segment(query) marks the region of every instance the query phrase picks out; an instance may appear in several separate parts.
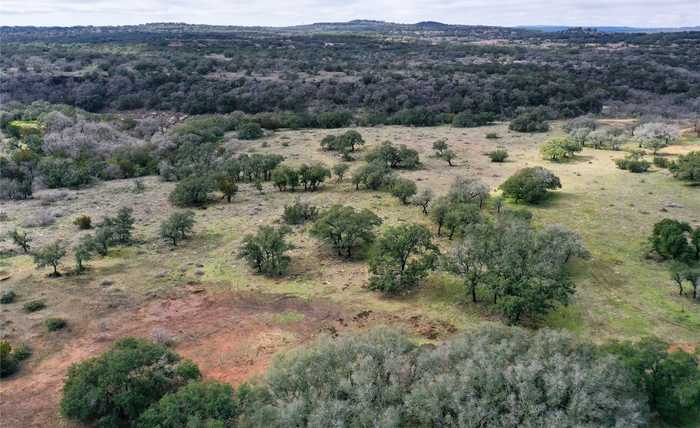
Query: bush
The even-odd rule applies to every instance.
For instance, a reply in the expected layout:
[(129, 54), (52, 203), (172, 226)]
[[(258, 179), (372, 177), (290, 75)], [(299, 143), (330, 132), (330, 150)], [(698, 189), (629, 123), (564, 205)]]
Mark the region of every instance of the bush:
[(54, 215), (47, 211), (43, 211), (27, 216), (24, 220), (22, 224), (25, 227), (45, 227), (53, 224), (56, 219)]
[(12, 240), (14, 244), (21, 248), (24, 253), (28, 254), (31, 248), (31, 243), (32, 239), (27, 232), (21, 232), (17, 229), (8, 232), (8, 237)]
[(54, 241), (54, 242), (45, 246), (34, 252), (33, 257), (37, 268), (42, 268), (48, 266), (52, 266), (53, 271), (49, 276), (57, 277), (61, 275), (58, 269), (61, 260), (66, 254), (66, 246), (60, 241)]
[(407, 179), (398, 177), (400, 178), (396, 178), (392, 181), (390, 190), (392, 195), (396, 197), (400, 200), (402, 204), (406, 205), (409, 203), (409, 199), (414, 196), (417, 192), (417, 186), (414, 181)]
[(634, 381), (638, 388), (646, 393), (652, 410), (658, 412), (665, 422), (680, 426), (697, 419), (700, 415), (700, 367), (695, 356), (680, 349), (669, 351), (671, 345), (656, 338), (646, 338), (636, 343), (626, 342), (614, 342), (604, 347), (607, 351), (617, 356), (630, 372)]
[(40, 300), (33, 300), (35, 301), (30, 301), (24, 304), (23, 307), (24, 310), (29, 313), (36, 312), (45, 308), (46, 308), (46, 303)]
[(526, 110), (522, 111), (510, 122), (509, 129), (518, 132), (547, 132), (549, 129), (549, 125), (546, 120), (547, 116), (544, 110), (540, 108), (536, 108), (534, 109)]
[(13, 303), (16, 297), (16, 293), (11, 289), (4, 289), (0, 295), (0, 304), (9, 304)]
[(325, 129), (348, 127), (351, 123), (353, 118), (351, 112), (323, 112), (319, 114), (317, 121), (320, 128), (327, 128)]
[(416, 169), (420, 164), (418, 152), (404, 145), (400, 145), (397, 147), (387, 141), (381, 144), (380, 146), (376, 147), (366, 155), (366, 161), (369, 163), (378, 162), (383, 163), (388, 167), (394, 169)]
[(189, 361), (183, 360), (176, 354), (164, 347), (144, 340), (132, 338), (125, 338), (116, 342), (110, 350), (99, 356), (71, 366), (63, 390), (63, 395), (60, 405), (61, 412), (65, 417), (87, 424), (96, 424), (100, 426), (133, 426), (139, 417), (151, 404), (156, 403), (165, 395), (174, 391), (191, 381), (200, 379), (200, 373), (196, 365)]
[(222, 198), (226, 198), (228, 203), (230, 203), (233, 197), (238, 191), (238, 187), (235, 181), (235, 179), (229, 176), (218, 176), (217, 179), (217, 186), (218, 190), (223, 194)]
[(323, 138), (321, 142), (321, 147), (325, 150), (337, 151), (342, 153), (355, 151), (357, 147), (366, 144), (360, 133), (354, 130), (350, 130), (340, 135), (329, 135)]
[(261, 138), (263, 135), (263, 131), (259, 123), (253, 122), (243, 122), (238, 128), (238, 138), (242, 140), (253, 140)]
[(20, 345), (15, 348), (14, 347), (13, 353), (17, 361), (23, 361), (29, 358), (32, 354), (32, 350), (28, 345), (24, 344), (20, 344)]
[(19, 361), (14, 352), (11, 345), (8, 341), (4, 340), (0, 340), (0, 378), (8, 376), (14, 373), (18, 370), (19, 366)]
[(505, 426), (549, 427), (560, 426), (633, 427), (646, 425), (648, 413), (643, 399), (621, 363), (607, 355), (597, 352), (593, 345), (579, 342), (570, 335), (545, 329), (532, 333), (519, 329), (487, 326), (474, 332), (460, 335), (437, 347), (419, 346), (401, 334), (385, 329), (377, 329), (365, 334), (344, 336), (338, 339), (324, 338), (314, 345), (284, 356), (275, 362), (262, 384), (249, 391), (250, 402), (244, 407), (247, 426), (285, 427), (296, 426), (383, 426), (406, 427)]
[(255, 235), (249, 234), (244, 237), (242, 242), (242, 246), (239, 253), (239, 257), (244, 258), (252, 268), (256, 269), (257, 272), (268, 276), (281, 276), (286, 274), (290, 259), (285, 253), (294, 247), (284, 239), (292, 231), (287, 227), (274, 228), (270, 226), (261, 226)]
[(174, 392), (166, 395), (147, 409), (139, 419), (138, 426), (142, 428), (185, 427), (231, 427), (235, 413), (235, 405), (233, 397), (233, 390), (230, 385), (216, 382), (198, 382), (191, 382)]
[(688, 223), (666, 218), (662, 220), (654, 225), (650, 241), (652, 247), (660, 256), (664, 258), (685, 261), (689, 261), (695, 258), (695, 252), (689, 243), (689, 238), (693, 231), (692, 227)]
[(160, 237), (163, 239), (171, 242), (173, 246), (177, 246), (178, 242), (188, 238), (192, 231), (195, 221), (194, 219), (195, 215), (193, 211), (182, 211), (173, 213), (165, 220), (161, 223), (160, 230)]
[(338, 182), (342, 182), (344, 176), (349, 169), (349, 165), (346, 163), (340, 163), (333, 166), (333, 173), (336, 177), (336, 181)]
[(92, 228), (92, 224), (91, 217), (90, 217), (86, 215), (81, 215), (74, 220), (73, 223), (75, 225), (81, 230), (87, 230)]
[(634, 173), (639, 173), (646, 172), (649, 168), (651, 164), (647, 161), (643, 159), (641, 153), (634, 152), (629, 154), (623, 159), (619, 159), (615, 160), (617, 167), (624, 170), (627, 170)]
[(500, 138), (498, 134), (494, 132), (490, 132), (485, 135), (485, 138), (490, 139), (498, 139)]
[(475, 114), (467, 112), (461, 112), (454, 116), (451, 124), (455, 127), (476, 127), (488, 125), (490, 123), (495, 120), (495, 116), (491, 113), (485, 112)]
[(333, 205), (321, 215), (315, 223), (310, 231), (311, 235), (328, 243), (337, 251), (337, 255), (351, 258), (353, 254), (353, 250), (359, 247), (363, 247), (373, 242), (375, 237), (373, 229), (381, 224), (382, 220), (378, 216), (368, 209), (356, 210), (351, 206)]
[(355, 170), (352, 177), (352, 181), (356, 188), (358, 191), (361, 183), (363, 185), (368, 189), (373, 190), (378, 190), (383, 187), (389, 185), (393, 180), (393, 176), (391, 171), (384, 162), (378, 161), (374, 161), (366, 164)]
[(432, 269), (439, 249), (432, 243), (432, 234), (425, 226), (414, 224), (406, 224), (388, 228), (372, 249), (369, 260), (369, 270), (371, 274), (369, 288), (379, 290), (387, 294), (395, 294), (416, 286), (421, 279)]
[(315, 206), (308, 203), (304, 203), (297, 200), (293, 205), (285, 205), (284, 212), (282, 217), (284, 222), (291, 225), (298, 225), (306, 222), (315, 220), (318, 216), (318, 208)]
[(509, 156), (508, 152), (506, 150), (502, 149), (498, 149), (488, 153), (488, 156), (492, 162), (500, 163), (505, 161)]
[(656, 155), (653, 159), (653, 165), (659, 168), (669, 168), (672, 163), (672, 162), (665, 158), (657, 156)]
[(66, 327), (67, 323), (65, 319), (52, 317), (45, 320), (45, 324), (49, 332), (60, 330)]
[(214, 190), (213, 182), (208, 176), (190, 176), (177, 183), (175, 189), (170, 193), (169, 198), (170, 202), (176, 206), (183, 207), (200, 206), (206, 204), (209, 198), (209, 193)]
[(669, 169), (677, 179), (690, 182), (694, 184), (700, 184), (700, 151), (694, 151), (684, 155), (679, 156), (677, 160), (670, 165)]
[(561, 184), (559, 178), (549, 171), (541, 167), (532, 167), (522, 169), (517, 172), (506, 180), (500, 187), (505, 197), (513, 198), (516, 203), (522, 201), (529, 203), (537, 203), (543, 200), (547, 195), (549, 190), (561, 188)]
[(271, 177), (272, 181), (279, 190), (280, 191), (295, 191), (300, 183), (299, 172), (295, 169), (286, 165), (277, 165), (272, 172)]
[(574, 153), (582, 151), (582, 146), (570, 138), (556, 138), (548, 141), (545, 144), (541, 146), (540, 150), (544, 159), (559, 162), (574, 156)]
[(94, 180), (93, 171), (90, 170), (90, 165), (86, 164), (81, 164), (70, 159), (50, 157), (43, 157), (38, 165), (39, 172), (46, 186), (50, 188), (59, 188), (63, 187), (78, 188), (89, 184)]
[(310, 165), (304, 164), (301, 165), (298, 170), (299, 181), (303, 186), (305, 191), (315, 191), (326, 179), (331, 177), (331, 171), (321, 163), (315, 163)]

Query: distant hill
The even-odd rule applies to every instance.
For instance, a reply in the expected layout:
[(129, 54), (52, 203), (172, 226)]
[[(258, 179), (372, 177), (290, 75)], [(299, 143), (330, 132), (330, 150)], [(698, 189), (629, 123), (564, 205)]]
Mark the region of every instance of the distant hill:
[(606, 33), (651, 33), (674, 32), (696, 31), (700, 31), (700, 26), (688, 27), (656, 27), (652, 28), (617, 26), (587, 26), (583, 27), (561, 26), (539, 25), (532, 25), (528, 26), (518, 26), (517, 28), (547, 32), (562, 32), (570, 30), (585, 28), (586, 29)]

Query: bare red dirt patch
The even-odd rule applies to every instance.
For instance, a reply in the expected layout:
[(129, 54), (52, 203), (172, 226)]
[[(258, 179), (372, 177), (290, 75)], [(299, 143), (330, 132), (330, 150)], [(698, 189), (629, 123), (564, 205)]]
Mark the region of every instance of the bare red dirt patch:
[[(23, 368), (21, 372), (0, 384), (0, 413), (5, 427), (41, 427), (65, 425), (58, 415), (57, 409), (62, 385), (68, 368), (72, 364), (103, 352), (117, 339), (126, 336), (151, 337), (154, 331), (170, 335), (174, 338), (176, 351), (198, 364), (205, 377), (237, 384), (253, 375), (261, 374), (269, 365), (274, 354), (312, 338), (322, 330), (325, 322), (332, 324), (342, 316), (336, 308), (321, 302), (308, 303), (288, 296), (232, 293), (218, 293), (214, 295), (203, 293), (191, 293), (183, 297), (152, 301), (140, 308), (127, 312), (116, 313), (88, 326), (82, 336), (67, 340), (59, 351)], [(273, 316), (290, 311), (300, 314), (299, 319), (286, 322), (277, 322)]]

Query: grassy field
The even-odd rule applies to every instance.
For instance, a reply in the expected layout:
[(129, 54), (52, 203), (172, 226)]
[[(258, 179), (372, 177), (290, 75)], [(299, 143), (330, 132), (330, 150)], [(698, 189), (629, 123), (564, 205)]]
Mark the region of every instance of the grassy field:
[[(129, 334), (148, 336), (158, 329), (165, 329), (176, 338), (176, 349), (199, 364), (207, 376), (235, 383), (264, 371), (272, 355), (305, 342), (323, 332), (362, 329), (378, 324), (393, 324), (425, 340), (440, 339), (482, 323), (499, 321), (487, 307), (468, 303), (457, 279), (436, 272), (418, 292), (398, 298), (387, 298), (366, 289), (368, 275), (365, 261), (346, 262), (339, 260), (299, 226), (294, 230), (290, 276), (276, 280), (255, 275), (237, 255), (242, 237), (260, 225), (278, 222), (284, 206), (299, 198), (323, 207), (338, 203), (370, 208), (385, 220), (383, 227), (401, 222), (430, 223), (417, 207), (402, 205), (387, 193), (356, 191), (350, 183), (327, 182), (319, 193), (279, 193), (267, 182), (263, 194), (245, 184), (230, 205), (221, 200), (196, 213), (195, 237), (173, 249), (157, 238), (160, 221), (173, 211), (166, 197), (174, 185), (154, 178), (145, 179), (146, 191), (136, 194), (129, 180), (106, 182), (80, 191), (38, 191), (36, 200), (0, 203), (9, 220), (0, 223), (0, 235), (22, 224), (25, 218), (47, 211), (57, 217), (54, 225), (28, 229), (37, 247), (59, 237), (74, 245), (82, 233), (71, 222), (80, 214), (90, 215), (95, 223), (124, 206), (133, 207), (137, 223), (135, 246), (116, 248), (109, 256), (89, 262), (89, 272), (79, 276), (67, 274), (57, 279), (46, 278), (47, 271), (36, 271), (29, 256), (14, 254), (8, 241), (0, 243), (0, 276), (3, 288), (13, 288), (18, 294), (17, 303), (3, 306), (0, 315), (4, 336), (16, 343), (28, 342), (36, 351), (21, 373), (0, 385), (0, 412), (23, 426), (40, 426), (55, 417), (57, 394), (68, 364), (99, 352), (118, 337)], [(612, 160), (625, 156), (623, 152), (585, 150), (569, 163), (554, 164), (540, 159), (538, 144), (561, 131), (556, 127), (547, 134), (526, 135), (509, 132), (505, 124), (472, 129), (384, 127), (358, 129), (368, 143), (366, 149), (387, 139), (419, 150), (423, 168), (400, 173), (438, 194), (445, 193), (456, 176), (479, 177), (494, 189), (512, 173), (523, 166), (543, 165), (560, 176), (563, 188), (546, 203), (532, 209), (536, 224), (561, 223), (579, 232), (594, 257), (571, 265), (578, 290), (572, 304), (548, 316), (543, 325), (569, 330), (598, 342), (613, 338), (635, 339), (650, 334), (691, 349), (700, 344), (700, 305), (677, 295), (664, 264), (645, 259), (647, 238), (654, 223), (667, 216), (700, 226), (700, 188), (683, 185), (661, 169), (638, 175), (617, 169)], [(329, 132), (324, 130), (280, 131), (255, 142), (244, 142), (227, 135), (225, 145), (243, 151), (272, 152), (284, 155), (290, 164), (319, 160), (330, 166), (339, 161), (332, 153), (320, 151), (319, 142)], [(444, 137), (459, 156), (453, 168), (432, 156), (431, 142)], [(51, 315), (67, 318), (70, 328), (59, 333), (46, 333), (42, 321)], [(485, 154), (500, 146), (510, 151), (509, 162), (492, 164)], [(47, 309), (29, 314), (22, 310), (23, 303), (39, 298), (47, 302)], [(685, 140), (682, 145), (667, 148), (662, 152), (677, 153), (700, 147), (700, 140)], [(29, 399), (30, 392), (40, 387), (56, 393), (51, 398)], [(498, 132), (500, 139), (485, 139), (487, 132)], [(64, 258), (64, 270), (69, 272), (72, 258)], [(448, 249), (447, 239), (439, 244)]]

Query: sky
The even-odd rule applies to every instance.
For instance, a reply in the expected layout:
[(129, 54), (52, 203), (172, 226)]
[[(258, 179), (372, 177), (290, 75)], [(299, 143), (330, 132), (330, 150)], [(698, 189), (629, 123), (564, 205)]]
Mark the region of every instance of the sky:
[(357, 19), (369, 19), (403, 23), (413, 23), (421, 21), (437, 21), (452, 24), (509, 26), (526, 25), (673, 27), (700, 25), (700, 0), (386, 0), (145, 0), (0, 0), (0, 25), (68, 26), (77, 25), (128, 25), (152, 22), (184, 22), (196, 24), (285, 26), (324, 22), (336, 22)]

